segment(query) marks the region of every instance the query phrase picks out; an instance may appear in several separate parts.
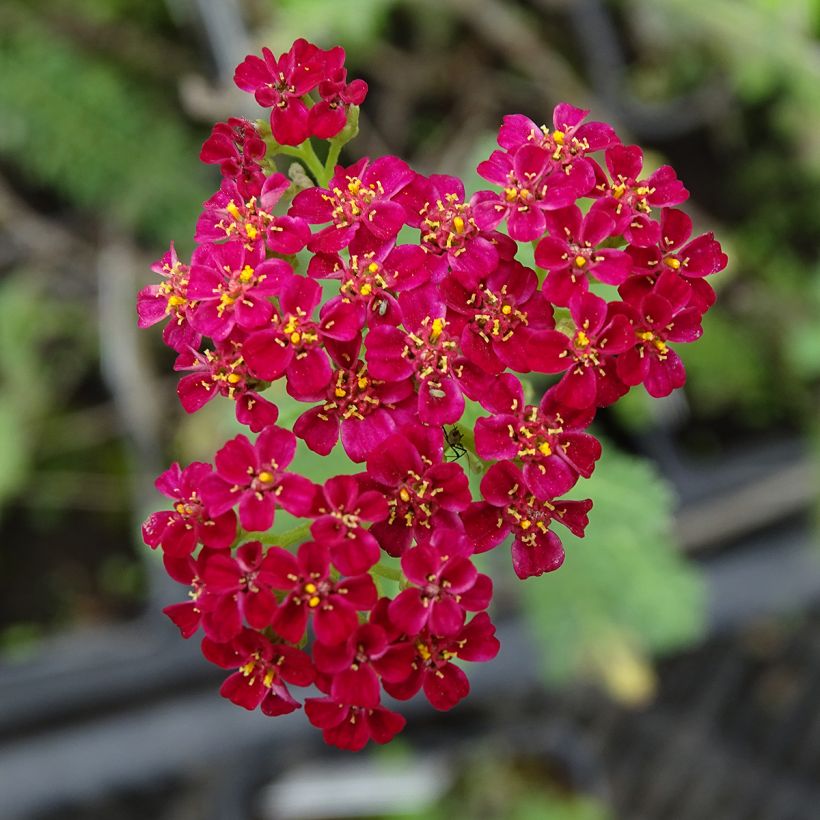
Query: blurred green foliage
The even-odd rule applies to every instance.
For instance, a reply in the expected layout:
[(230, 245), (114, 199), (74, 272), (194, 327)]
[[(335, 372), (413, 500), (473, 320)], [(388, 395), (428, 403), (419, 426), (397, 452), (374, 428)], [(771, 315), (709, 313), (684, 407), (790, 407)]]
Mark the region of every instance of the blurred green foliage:
[(555, 573), (522, 583), (521, 594), (530, 623), (534, 642), (542, 647), (543, 667), (548, 678), (559, 682), (571, 676), (592, 676), (601, 680), (618, 698), (639, 702), (651, 694), (652, 678), (645, 665), (652, 653), (669, 651), (689, 644), (701, 635), (704, 625), (704, 590), (698, 571), (680, 555), (671, 536), (673, 495), (659, 474), (647, 461), (625, 455), (605, 442), (603, 455), (591, 479), (579, 483), (569, 496), (577, 498), (590, 497), (595, 501), (584, 539), (560, 532), (567, 554), (563, 567)]
[[(200, 202), (208, 196), (208, 173), (197, 161), (202, 135), (182, 117), (179, 106), (167, 97), (167, 86), (146, 80), (126, 64), (95, 48), (81, 47), (71, 36), (71, 27), (48, 23), (52, 4), (45, 3), (46, 16), (35, 5), (11, 0), (0, 11), (0, 160), (17, 167), (32, 182), (52, 191), (72, 206), (112, 220), (162, 244), (171, 236), (189, 237)], [(138, 4), (85, 0), (71, 9), (75, 27), (86, 13), (88, 25), (128, 16)]]

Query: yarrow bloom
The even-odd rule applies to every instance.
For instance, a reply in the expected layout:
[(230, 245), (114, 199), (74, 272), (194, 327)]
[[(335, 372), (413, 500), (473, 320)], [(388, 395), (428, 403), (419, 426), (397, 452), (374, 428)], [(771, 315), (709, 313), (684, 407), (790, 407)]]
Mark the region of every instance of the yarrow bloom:
[[(301, 38), (282, 54), (248, 55), (236, 69), (235, 83), (269, 111), (267, 122), (233, 118), (216, 125), (201, 149), (201, 161), (218, 166), (222, 179), (199, 213), (190, 265), (180, 260), (173, 246), (151, 269), (162, 278), (139, 291), (136, 308), (140, 328), (164, 322), (162, 341), (175, 352), (179, 402), (191, 414), (215, 400), (231, 400), (237, 422), (256, 436), (238, 433), (217, 448), (211, 463), (174, 464), (155, 481), (169, 508), (151, 514), (143, 526), (144, 542), (160, 551), (167, 575), (187, 589), (187, 598), (163, 610), (185, 640), (201, 634), (202, 655), (228, 673), (219, 692), (238, 706), (274, 717), (301, 709), (328, 743), (353, 751), (390, 741), (406, 725), (403, 716), (385, 705), (385, 695), (403, 701), (422, 693), (435, 709), (450, 710), (470, 693), (469, 663), (493, 661), (500, 649), (490, 610), (495, 579), (479, 571), (476, 556), (509, 542), (513, 580), (542, 576), (571, 560), (590, 521), (592, 499), (563, 497), (591, 476), (603, 451), (593, 427), (597, 412), (639, 385), (656, 398), (684, 385), (686, 368), (676, 346), (697, 340), (716, 293), (707, 279), (727, 267), (727, 259), (713, 233), (697, 233), (680, 206), (689, 193), (669, 165), (647, 174), (640, 147), (623, 145), (612, 127), (566, 102), (555, 106), (548, 126), (517, 113), (503, 117), (496, 150), (477, 167), (491, 188), (470, 194), (456, 176), (418, 173), (397, 156), (336, 160), (356, 131), (367, 84), (349, 76), (342, 47), (325, 50)], [(532, 243), (529, 268), (517, 243)]]

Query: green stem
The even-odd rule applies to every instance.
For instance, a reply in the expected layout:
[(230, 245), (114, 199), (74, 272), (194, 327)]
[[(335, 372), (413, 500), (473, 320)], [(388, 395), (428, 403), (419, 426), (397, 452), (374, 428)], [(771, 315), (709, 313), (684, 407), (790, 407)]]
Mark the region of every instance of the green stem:
[(258, 540), (267, 545), (275, 545), (286, 548), (294, 544), (304, 542), (309, 534), (310, 530), (310, 521), (282, 533), (269, 532), (259, 537)]

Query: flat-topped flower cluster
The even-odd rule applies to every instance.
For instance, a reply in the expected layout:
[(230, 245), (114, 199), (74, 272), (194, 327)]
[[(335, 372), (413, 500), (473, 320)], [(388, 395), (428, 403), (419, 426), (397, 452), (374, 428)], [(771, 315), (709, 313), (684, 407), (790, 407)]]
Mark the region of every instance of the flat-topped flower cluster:
[[(612, 128), (568, 104), (557, 105), (549, 128), (520, 115), (505, 116), (496, 150), (477, 170), (494, 187), (467, 198), (461, 180), (445, 175), (422, 176), (394, 155), (337, 166), (340, 149), (357, 131), (358, 109), (368, 90), (363, 80), (348, 81), (342, 48), (323, 50), (301, 39), (284, 55), (248, 56), (236, 70), (235, 83), (270, 110), (270, 123), (233, 119), (217, 125), (202, 148), (202, 161), (220, 165), (223, 183), (202, 209), (189, 265), (172, 248), (153, 268), (163, 279), (138, 294), (139, 326), (166, 321), (163, 338), (178, 354), (179, 399), (189, 413), (220, 395), (234, 402), (237, 420), (258, 436), (238, 435), (219, 449), (212, 463), (175, 464), (156, 481), (171, 508), (151, 515), (144, 525), (145, 542), (162, 550), (168, 574), (190, 588), (190, 599), (165, 610), (186, 639), (201, 630), (203, 655), (231, 672), (220, 691), (235, 704), (276, 716), (301, 707), (293, 688), (314, 685), (319, 692), (303, 701), (308, 718), (332, 744), (351, 749), (391, 739), (405, 724), (401, 715), (383, 705), (383, 692), (401, 701), (422, 691), (434, 707), (448, 710), (470, 691), (461, 661), (489, 661), (500, 649), (489, 613), (492, 579), (476, 570), (474, 556), (511, 540), (513, 570), (522, 579), (558, 569), (565, 555), (556, 524), (582, 537), (592, 502), (560, 498), (593, 471), (602, 446), (588, 430), (597, 412), (640, 383), (657, 398), (684, 384), (684, 366), (671, 344), (695, 341), (715, 294), (705, 278), (725, 268), (726, 257), (711, 233), (693, 237), (691, 219), (677, 208), (689, 195), (670, 166), (645, 174), (641, 149), (621, 143)], [(352, 470), (320, 484), (290, 469), (299, 440), (321, 456), (343, 447)], [(306, 404), (291, 430), (277, 425), (279, 410), (265, 390), (280, 379), (292, 400)], [(528, 403), (520, 374), (558, 374), (538, 404)], [(461, 453), (482, 468), (479, 498), (473, 498)], [(274, 535), (279, 509), (305, 521), (299, 527)], [(518, 261), (519, 243), (534, 243), (535, 269)], [(487, 412), (474, 423), (463, 422), (467, 401)], [(274, 164), (277, 156), (302, 165), (286, 177)], [(327, 142), (321, 160), (311, 138)]]

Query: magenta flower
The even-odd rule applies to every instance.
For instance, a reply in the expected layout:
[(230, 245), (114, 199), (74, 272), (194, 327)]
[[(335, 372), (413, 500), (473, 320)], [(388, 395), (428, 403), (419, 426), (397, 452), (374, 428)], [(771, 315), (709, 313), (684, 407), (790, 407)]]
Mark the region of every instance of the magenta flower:
[(229, 118), (226, 123), (219, 123), (214, 126), (211, 134), (202, 147), (200, 158), (202, 162), (210, 164), (219, 164), (222, 176), (235, 180), (240, 196), (244, 199), (254, 195), (266, 178), (260, 163), (266, 152), (266, 146), (251, 122), (241, 118)]
[(465, 358), (488, 373), (496, 374), (509, 367), (520, 372), (528, 372), (535, 368), (532, 352), (538, 346), (536, 341), (543, 332), (554, 327), (552, 308), (538, 288), (538, 281), (535, 272), (515, 261), (502, 261), (493, 273), (474, 290), (468, 289), (451, 276), (440, 286), (448, 309), (447, 319), (460, 334), (461, 349)]
[(405, 326), (411, 329), (409, 333), (383, 324), (372, 328), (365, 339), (369, 372), (374, 376), (396, 383), (414, 377), (418, 387), (418, 418), (422, 423), (437, 426), (456, 423), (461, 417), (465, 406), (463, 394), (453, 371), (453, 364), (458, 354), (458, 337), (452, 336), (448, 329), (448, 323), (442, 318), (432, 318), (428, 314), (417, 327), (405, 321)]
[(414, 537), (419, 541), (427, 541), (437, 527), (458, 528), (458, 513), (466, 509), (471, 499), (467, 477), (460, 464), (443, 462), (443, 437), (440, 430), (413, 426), (392, 435), (373, 451), (367, 461), (366, 486), (384, 492), (389, 508), (388, 518), (373, 525), (370, 530), (385, 551), (394, 556), (399, 556), (409, 547)]
[(372, 491), (362, 491), (359, 481), (353, 476), (340, 475), (329, 479), (317, 494), (316, 506), (313, 512), (315, 519), (311, 527), (311, 533), (316, 541), (329, 549), (332, 563), (344, 575), (356, 575), (367, 572), (380, 559), (379, 545), (374, 536), (363, 526), (363, 522), (371, 523), (384, 520), (388, 514), (387, 502), (380, 493)]
[(250, 252), (257, 243), (263, 244), (276, 253), (287, 255), (295, 254), (304, 248), (310, 236), (310, 229), (305, 221), (286, 216), (275, 217), (272, 212), (283, 195), (290, 186), (290, 181), (282, 174), (276, 173), (264, 179), (263, 183), (254, 189), (251, 195), (241, 193), (236, 182), (231, 179), (223, 179), (220, 189), (204, 204), (204, 210), (198, 220), (194, 237), (197, 242), (218, 242), (226, 239), (241, 241)]
[(160, 493), (173, 500), (173, 510), (153, 513), (143, 524), (142, 533), (145, 543), (154, 548), (161, 546), (165, 554), (175, 556), (188, 556), (199, 543), (215, 549), (229, 548), (236, 536), (236, 516), (232, 510), (226, 509), (215, 515), (209, 514), (204, 505), (201, 493), (204, 480), (212, 474), (212, 465), (201, 462), (193, 462), (183, 470), (176, 462), (156, 479), (155, 486)]
[(322, 288), (315, 280), (289, 274), (279, 284), (278, 291), (281, 313), (272, 310), (271, 327), (251, 333), (243, 345), (243, 354), (250, 372), (259, 379), (273, 381), (286, 375), (288, 392), (295, 398), (304, 401), (313, 401), (321, 398), (331, 380), (332, 372), (330, 362), (322, 347), (331, 347), (334, 341), (350, 342), (358, 336), (360, 327), (356, 312), (351, 306), (339, 303), (321, 308), (319, 322), (312, 318), (315, 310), (322, 300)]
[(577, 162), (589, 162), (583, 158), (588, 154), (619, 144), (619, 140), (612, 126), (602, 122), (582, 122), (590, 112), (565, 103), (559, 103), (553, 110), (553, 123), (554, 129), (551, 133), (546, 126), (539, 126), (525, 115), (515, 114), (505, 116), (498, 135), (498, 145), (512, 153), (526, 145), (535, 145), (548, 152), (553, 162), (565, 168)]
[(305, 515), (310, 509), (316, 485), (302, 476), (284, 471), (295, 455), (296, 439), (292, 432), (276, 426), (269, 426), (262, 431), (253, 446), (244, 434), (228, 441), (217, 453), (215, 459), (216, 473), (203, 479), (201, 492), (210, 516), (217, 516), (225, 513), (238, 503), (241, 526), (248, 531), (266, 531), (272, 526), (277, 505), (297, 516)]
[(346, 453), (351, 460), (358, 463), (366, 461), (370, 454), (401, 424), (412, 421), (411, 405), (416, 402), (412, 382), (405, 379), (393, 382), (373, 379), (362, 361), (356, 359), (348, 366), (341, 366), (335, 370), (326, 390), (325, 402), (301, 414), (294, 424), (294, 433), (305, 441), (308, 447), (321, 455), (328, 455), (340, 439)]
[(582, 537), (588, 521), (587, 513), (592, 507), (591, 500), (577, 501), (547, 500), (538, 499), (527, 485), (521, 470), (509, 461), (501, 461), (490, 467), (481, 482), (481, 493), (485, 500), (473, 503), (462, 515), (466, 533), (476, 552), (483, 552), (499, 544), (511, 532), (515, 538), (512, 548), (513, 569), (521, 579), (557, 570), (564, 561), (564, 550), (559, 538), (549, 525), (554, 521), (563, 524), (576, 536)]
[(436, 636), (454, 636), (463, 628), (467, 611), (480, 611), (486, 609), (492, 596), (492, 582), (488, 575), (479, 574), (470, 559), (473, 549), (460, 530), (437, 529), (429, 541), (404, 552), (401, 559), (402, 571), (412, 585), (401, 591), (389, 605), (388, 614), (395, 627), (409, 636), (419, 635), (425, 627)]
[(307, 542), (301, 545), (296, 556), (282, 548), (274, 547), (268, 552), (273, 588), (289, 591), (273, 621), (273, 629), (286, 640), (296, 643), (304, 636), (308, 620), (312, 614), (314, 630), (319, 641), (329, 645), (345, 641), (358, 625), (358, 612), (371, 610), (377, 599), (377, 592), (372, 577), (368, 574), (332, 579), (329, 548), (321, 543)]
[(322, 730), (323, 738), (327, 744), (351, 751), (361, 751), (371, 739), (378, 744), (386, 744), (405, 727), (406, 721), (402, 716), (383, 707), (379, 706), (372, 708), (351, 706), (330, 698), (308, 698), (305, 702), (305, 712), (311, 724)]
[(308, 126), (312, 135), (322, 139), (329, 139), (337, 135), (346, 126), (348, 109), (352, 106), (360, 106), (365, 99), (368, 89), (367, 83), (360, 79), (347, 82), (347, 72), (343, 65), (345, 58), (344, 49), (337, 46), (327, 52), (323, 78), (317, 88), (320, 99), (309, 111)]
[(605, 301), (589, 292), (573, 299), (570, 305), (571, 315), (577, 330), (571, 338), (556, 330), (546, 333), (532, 345), (533, 370), (548, 373), (566, 372), (556, 388), (556, 398), (570, 407), (581, 409), (594, 406), (604, 406), (627, 391), (619, 387), (614, 371), (614, 355), (630, 348), (634, 343), (634, 335), (627, 316), (620, 314), (612, 314)]
[(477, 171), (483, 178), (503, 187), (503, 192), (480, 191), (471, 199), (476, 225), (483, 230), (492, 230), (506, 218), (509, 236), (516, 241), (527, 242), (538, 239), (546, 230), (545, 211), (569, 206), (591, 189), (596, 178), (587, 163), (575, 163), (567, 173), (555, 170), (549, 153), (536, 145), (528, 144), (511, 154), (494, 150), (489, 159), (479, 164)]
[(406, 677), (411, 667), (414, 651), (409, 644), (391, 652), (389, 662), (379, 664), (390, 648), (386, 632), (381, 626), (366, 622), (358, 627), (343, 641), (328, 646), (320, 641), (313, 647), (313, 655), (317, 670), (331, 679), (329, 695), (337, 702), (362, 707), (374, 708), (379, 705), (381, 688), (379, 678), (400, 680)]
[(661, 213), (661, 238), (658, 246), (644, 247), (630, 246), (627, 250), (636, 269), (656, 277), (665, 270), (671, 270), (688, 279), (698, 279), (718, 272), (724, 269), (728, 262), (728, 258), (711, 232), (703, 234), (688, 242), (692, 232), (692, 220), (688, 215), (678, 209), (664, 208)]
[(539, 499), (553, 499), (569, 491), (581, 476), (589, 478), (601, 453), (601, 445), (595, 437), (585, 432), (595, 415), (595, 408), (575, 409), (564, 405), (557, 400), (555, 387), (546, 392), (538, 407), (525, 404), (523, 389), (519, 380), (511, 374), (501, 374), (497, 378), (493, 391), (484, 398), (483, 405), (492, 412), (491, 416), (479, 418), (475, 426), (476, 453), (482, 458), (496, 460), (520, 460), (527, 485)]
[(340, 280), (340, 295), (329, 301), (341, 300), (364, 308), (359, 314), (362, 328), (365, 324), (371, 327), (382, 324), (397, 325), (402, 322), (402, 311), (394, 294), (419, 289), (428, 282), (430, 275), (427, 265), (427, 256), (418, 245), (405, 245), (395, 246), (388, 241), (374, 251), (351, 255), (348, 264), (337, 254), (315, 254), (308, 265), (308, 275), (316, 278)]
[(203, 628), (210, 639), (220, 642), (231, 640), (241, 632), (243, 623), (259, 631), (270, 626), (277, 607), (277, 602), (272, 590), (276, 576), (267, 567), (274, 562), (265, 553), (259, 540), (241, 544), (234, 557), (226, 551), (210, 552), (199, 562), (198, 575), (202, 586), (207, 594), (207, 606), (203, 621)]
[(237, 419), (240, 423), (248, 425), (253, 432), (260, 432), (263, 428), (276, 422), (278, 417), (278, 407), (256, 392), (265, 385), (250, 375), (242, 355), (242, 344), (235, 330), (231, 337), (221, 343), (217, 342), (214, 349), (201, 352), (191, 350), (178, 356), (174, 366), (177, 371), (187, 370), (192, 372), (180, 380), (177, 390), (183, 408), (189, 413), (194, 413), (217, 395), (226, 396), (235, 402)]
[(543, 288), (545, 296), (556, 305), (568, 306), (573, 296), (587, 292), (589, 287), (589, 276), (605, 284), (620, 285), (632, 272), (632, 259), (625, 251), (597, 247), (605, 240), (615, 235), (615, 221), (602, 210), (593, 208), (584, 216), (579, 208), (574, 206), (550, 212), (545, 216), (549, 234), (539, 242), (535, 250), (535, 263), (548, 272)]
[(452, 708), (469, 693), (470, 687), (466, 674), (452, 662), (452, 658), (477, 662), (486, 662), (496, 657), (500, 648), (499, 642), (495, 635), (495, 628), (486, 612), (480, 612), (455, 635), (450, 637), (438, 636), (425, 632), (415, 638), (413, 644), (416, 651), (411, 674), (403, 680), (395, 682), (384, 680), (383, 687), (388, 694), (399, 700), (407, 700), (412, 697), (422, 688), (426, 697), (434, 708), (445, 711)]
[(137, 299), (138, 327), (143, 328), (151, 326), (167, 318), (169, 320), (163, 331), (163, 342), (178, 352), (186, 351), (189, 347), (198, 347), (201, 341), (201, 335), (191, 324), (194, 311), (197, 306), (196, 302), (190, 299), (188, 295), (190, 267), (180, 262), (172, 242), (168, 252), (151, 266), (151, 270), (165, 277), (163, 282), (143, 288), (139, 293)]
[(294, 647), (273, 643), (259, 633), (245, 628), (238, 637), (228, 643), (218, 643), (204, 637), (202, 644), (202, 651), (207, 660), (223, 668), (238, 670), (227, 678), (220, 689), (220, 695), (249, 711), (261, 706), (261, 711), (268, 716), (285, 715), (301, 707), (290, 693), (286, 684), (305, 687), (314, 681), (314, 669), (307, 655)]
[(197, 330), (217, 341), (225, 340), (237, 325), (245, 329), (259, 328), (270, 321), (274, 310), (270, 298), (277, 293), (281, 279), (291, 273), (291, 268), (283, 259), (265, 259), (264, 247), (257, 245), (249, 251), (241, 242), (233, 241), (221, 245), (209, 243), (198, 247), (193, 256), (188, 291), (198, 302), (191, 321)]
[(234, 77), (235, 84), (244, 91), (253, 93), (260, 106), (272, 108), (270, 120), (273, 137), (281, 145), (299, 145), (307, 139), (310, 133), (308, 108), (302, 98), (317, 86), (324, 77), (326, 53), (300, 37), (287, 52), (277, 58), (265, 47), (262, 51), (262, 58), (250, 54), (237, 68)]
[(431, 280), (439, 284), (451, 269), (469, 286), (473, 286), (482, 278), (490, 274), (498, 264), (499, 254), (496, 245), (501, 235), (482, 231), (477, 226), (471, 205), (465, 201), (464, 184), (456, 177), (435, 174), (427, 178), (418, 174), (398, 197), (407, 210), (409, 223), (421, 229), (421, 247), (426, 254)]
[(383, 243), (394, 239), (407, 219), (405, 209), (393, 199), (413, 178), (414, 172), (401, 160), (392, 155), (378, 159), (371, 163), (368, 158), (363, 158), (347, 169), (337, 166), (336, 171), (327, 188), (308, 188), (295, 196), (289, 212), (290, 216), (301, 218), (312, 224), (332, 223), (313, 236), (308, 245), (310, 251), (333, 254), (352, 244), (352, 252), (359, 253), (371, 251)]
[(652, 291), (635, 303), (630, 313), (637, 341), (633, 347), (620, 355), (617, 362), (618, 375), (624, 383), (631, 386), (643, 383), (648, 393), (655, 398), (666, 396), (685, 383), (686, 375), (683, 364), (676, 352), (668, 347), (668, 342), (692, 342), (702, 336), (701, 315), (697, 308), (690, 307), (691, 290), (686, 281), (681, 279), (673, 271), (669, 270), (659, 277)]
[(615, 145), (606, 150), (606, 162), (611, 178), (611, 183), (604, 178), (598, 181), (595, 192), (602, 197), (595, 206), (601, 208), (615, 220), (617, 233), (622, 234), (630, 244), (643, 247), (655, 245), (660, 241), (661, 228), (650, 216), (652, 208), (662, 208), (680, 204), (688, 198), (688, 192), (670, 166), (663, 166), (644, 180), (639, 179), (643, 165), (643, 153), (638, 146)]

